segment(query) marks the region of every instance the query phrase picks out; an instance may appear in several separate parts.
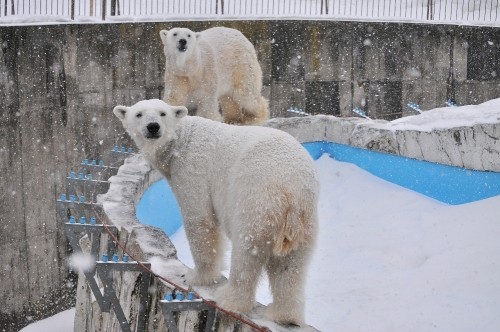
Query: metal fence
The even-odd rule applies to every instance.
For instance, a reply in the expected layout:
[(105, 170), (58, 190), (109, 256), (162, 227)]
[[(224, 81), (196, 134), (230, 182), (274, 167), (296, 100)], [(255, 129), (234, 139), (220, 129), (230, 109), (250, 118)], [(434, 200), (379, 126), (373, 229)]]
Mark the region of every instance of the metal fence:
[(90, 19), (103, 20), (157, 20), (200, 19), (280, 19), (284, 18), (303, 19), (402, 21), (431, 21), (456, 24), (500, 25), (499, 14), (500, 0), (0, 0), (0, 22), (36, 16), (38, 21), (55, 19), (80, 20)]

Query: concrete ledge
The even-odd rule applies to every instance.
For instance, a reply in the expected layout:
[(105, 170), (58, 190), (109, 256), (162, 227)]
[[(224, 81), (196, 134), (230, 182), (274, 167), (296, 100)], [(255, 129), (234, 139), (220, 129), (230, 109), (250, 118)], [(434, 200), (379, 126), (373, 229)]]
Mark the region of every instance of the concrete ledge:
[(500, 171), (500, 120), (496, 123), (476, 124), (470, 127), (463, 126), (429, 131), (425, 130), (395, 130), (390, 122), (382, 120), (369, 120), (358, 118), (341, 118), (325, 115), (288, 118), (278, 118), (270, 120), (264, 125), (283, 130), (295, 137), (301, 142), (322, 141), (328, 141), (417, 159), (476, 170), (489, 171)]

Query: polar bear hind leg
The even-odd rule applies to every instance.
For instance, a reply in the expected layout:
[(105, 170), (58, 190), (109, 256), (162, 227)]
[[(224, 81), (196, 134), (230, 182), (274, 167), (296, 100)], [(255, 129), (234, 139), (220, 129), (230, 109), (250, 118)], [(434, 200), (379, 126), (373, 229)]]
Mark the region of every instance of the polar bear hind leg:
[(260, 124), (269, 119), (268, 101), (261, 96), (256, 96), (250, 101), (248, 97), (235, 99), (236, 98), (226, 95), (220, 98), (220, 104), (224, 121), (225, 123), (232, 124), (251, 125)]
[[(229, 123), (235, 123), (245, 125), (251, 125), (260, 124), (269, 119), (268, 101), (261, 95), (261, 75), (255, 74), (261, 70), (251, 66), (245, 70), (237, 70), (231, 74), (231, 88), (229, 92), (219, 98), (221, 106), (224, 122)], [(252, 85), (250, 82), (254, 82)]]
[(299, 326), (303, 324), (304, 320), (303, 314), (304, 310), (304, 288), (306, 273), (307, 263), (309, 256), (309, 250), (305, 250), (302, 247), (301, 250), (295, 250), (282, 257), (272, 256), (266, 266), (270, 286), (273, 298), (273, 302), (268, 307), (266, 313), (268, 317), (279, 324), (288, 325), (295, 325)]
[(214, 93), (212, 96), (208, 96), (202, 101), (200, 101), (197, 107), (196, 115), (202, 117), (215, 121), (220, 122), (222, 121), (222, 117), (219, 111), (219, 103)]
[(268, 101), (262, 96), (258, 96), (250, 102), (242, 101), (241, 106), (242, 104), (242, 113), (243, 117), (242, 124), (260, 124), (269, 119)]
[(225, 123), (232, 124), (238, 124), (242, 123), (243, 114), (239, 105), (229, 96), (225, 95), (219, 99), (221, 110), (223, 117)]
[(217, 303), (222, 307), (229, 310), (243, 313), (248, 312), (255, 306), (255, 297), (257, 284), (266, 260), (267, 256), (255, 249), (251, 249), (247, 247), (233, 242), (233, 247), (231, 255), (231, 267), (228, 282), (219, 288), (216, 292)]

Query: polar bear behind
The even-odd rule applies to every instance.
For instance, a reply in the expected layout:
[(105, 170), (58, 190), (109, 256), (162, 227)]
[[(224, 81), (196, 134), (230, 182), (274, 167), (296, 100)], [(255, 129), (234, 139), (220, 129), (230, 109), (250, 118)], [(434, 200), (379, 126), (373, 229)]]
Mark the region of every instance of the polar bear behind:
[(222, 112), (222, 117), (225, 123), (250, 124), (259, 124), (269, 118), (268, 103), (266, 99), (261, 96), (262, 84), (262, 72), (253, 46), (243, 34), (237, 30), (223, 27), (217, 27), (198, 32), (194, 32), (186, 28), (176, 28), (160, 31), (160, 36), (163, 43), (166, 62), (165, 71), (165, 84), (164, 101), (171, 105), (184, 105), (190, 110), (196, 110), (196, 115), (221, 122), (221, 116), (219, 112), (219, 102)]
[(193, 285), (212, 285), (220, 279), (223, 254), (223, 234), (232, 241), (231, 265), (228, 282), (217, 289), (216, 300), (224, 308), (243, 313), (251, 310), (255, 303), (256, 286), (263, 269), (267, 272), (274, 301), (268, 308), (269, 317), (279, 323), (301, 325), (304, 320), (304, 287), (307, 267), (316, 236), (318, 187), (315, 165), (306, 150), (290, 135), (277, 129), (255, 126), (233, 126), (194, 116), (186, 116), (188, 110), (182, 106), (170, 106), (160, 100), (145, 100), (130, 107), (116, 106), (114, 112), (147, 160), (167, 179), (179, 203), (182, 212), (185, 228), (195, 265), (187, 281)]

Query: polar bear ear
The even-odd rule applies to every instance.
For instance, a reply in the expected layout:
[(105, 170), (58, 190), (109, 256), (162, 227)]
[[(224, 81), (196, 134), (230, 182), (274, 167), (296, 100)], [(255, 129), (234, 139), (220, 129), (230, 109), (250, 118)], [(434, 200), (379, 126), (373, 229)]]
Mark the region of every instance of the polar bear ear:
[(200, 39), (198, 38), (202, 35), (201, 34), (200, 32), (196, 32), (196, 39)]
[(175, 109), (174, 110), (175, 117), (178, 119), (182, 118), (187, 115), (188, 111), (187, 108), (183, 106), (180, 106)]
[(113, 113), (121, 120), (123, 120), (125, 117), (128, 110), (128, 107), (119, 105), (120, 106), (116, 106), (113, 110)]
[(161, 30), (160, 33), (160, 37), (162, 41), (163, 42), (165, 43), (168, 33), (168, 30)]

